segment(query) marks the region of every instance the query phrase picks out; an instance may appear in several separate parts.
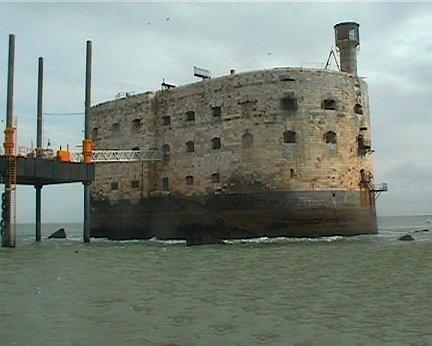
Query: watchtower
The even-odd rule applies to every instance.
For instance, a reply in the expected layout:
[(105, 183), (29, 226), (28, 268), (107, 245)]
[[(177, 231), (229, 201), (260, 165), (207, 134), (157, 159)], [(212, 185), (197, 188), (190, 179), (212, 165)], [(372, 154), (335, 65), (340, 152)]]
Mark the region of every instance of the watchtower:
[(334, 25), (335, 33), (335, 37), (336, 45), (339, 49), (340, 59), (341, 71), (356, 75), (357, 73), (357, 53), (360, 42), (359, 39), (359, 24), (354, 22), (345, 22)]

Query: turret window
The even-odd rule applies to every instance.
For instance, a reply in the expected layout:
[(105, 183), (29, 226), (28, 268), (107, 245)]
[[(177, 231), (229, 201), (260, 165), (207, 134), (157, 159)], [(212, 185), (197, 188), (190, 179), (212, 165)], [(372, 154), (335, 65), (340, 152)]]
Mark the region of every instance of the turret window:
[(186, 120), (189, 121), (194, 121), (195, 119), (195, 112), (193, 111), (190, 111), (186, 112)]
[(187, 142), (186, 143), (186, 151), (189, 152), (194, 152), (194, 143), (193, 141), (189, 141)]
[(194, 185), (194, 177), (192, 176), (188, 176), (185, 178), (186, 184), (187, 185)]
[(242, 148), (245, 149), (249, 149), (253, 147), (254, 143), (253, 135), (249, 133), (245, 133), (242, 137)]
[(326, 143), (331, 144), (336, 144), (337, 142), (337, 134), (333, 131), (327, 131), (324, 136), (324, 139)]
[(215, 149), (220, 149), (221, 147), (221, 143), (220, 138), (216, 137), (215, 136), (212, 140), (212, 148)]
[(212, 106), (212, 111), (213, 117), (221, 117), (221, 107), (217, 106), (213, 107)]
[(295, 131), (286, 131), (283, 133), (283, 137), (284, 143), (296, 143), (297, 141), (297, 136)]
[(162, 147), (162, 160), (164, 161), (169, 160), (170, 156), (170, 145), (168, 144), (164, 144)]
[(322, 101), (322, 108), (328, 110), (335, 110), (336, 108), (336, 101), (333, 99), (326, 99)]
[(211, 179), (212, 183), (219, 183), (220, 181), (220, 174), (218, 173), (214, 173), (211, 175)]

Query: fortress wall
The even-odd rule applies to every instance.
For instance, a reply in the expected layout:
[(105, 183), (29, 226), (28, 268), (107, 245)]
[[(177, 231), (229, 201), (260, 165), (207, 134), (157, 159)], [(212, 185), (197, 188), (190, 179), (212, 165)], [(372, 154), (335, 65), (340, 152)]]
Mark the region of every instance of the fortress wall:
[[(357, 152), (357, 138), (360, 127), (368, 127), (363, 136), (370, 139), (369, 108), (366, 84), (356, 76), (332, 71), (288, 68), (282, 68), (226, 76), (154, 93), (148, 93), (105, 103), (92, 108), (92, 127), (98, 127), (99, 136), (95, 137), (96, 149), (130, 149), (136, 146), (142, 149), (155, 147), (160, 149), (165, 144), (170, 145), (170, 158), (151, 167), (148, 163), (118, 164), (97, 164), (96, 179), (92, 190), (94, 199), (137, 198), (159, 193), (163, 189), (162, 179), (168, 176), (170, 192), (191, 196), (197, 194), (213, 193), (218, 190), (229, 192), (327, 190), (359, 190), (360, 169), (371, 170), (369, 153), (362, 157)], [(285, 110), (281, 100), (285, 97), (294, 97), (297, 101), (297, 110)], [(293, 144), (284, 143), (283, 134), (287, 130), (296, 131), (298, 140)], [(326, 131), (334, 131), (337, 135), (337, 144), (326, 144), (323, 136)], [(323, 99), (335, 99), (336, 110), (324, 110), (321, 106)], [(131, 188), (131, 182), (137, 174), (143, 176), (139, 192)], [(247, 133), (253, 135), (253, 147), (246, 148), (241, 137)], [(221, 149), (213, 150), (211, 140), (215, 137), (221, 138)], [(137, 118), (141, 119), (141, 126), (138, 132), (132, 129), (132, 121)], [(120, 182), (118, 190), (111, 190), (112, 175)], [(115, 122), (120, 124), (120, 135), (113, 135), (112, 126)], [(194, 152), (186, 152), (186, 141), (194, 141)], [(221, 107), (221, 117), (214, 117), (212, 107)], [(356, 103), (362, 105), (363, 114), (358, 114), (353, 110)], [(188, 121), (186, 114), (190, 111), (195, 111), (195, 121)], [(212, 182), (212, 173), (220, 173), (220, 182)], [(194, 176), (193, 186), (186, 183), (186, 176)], [(170, 125), (163, 125), (163, 116), (170, 116)]]

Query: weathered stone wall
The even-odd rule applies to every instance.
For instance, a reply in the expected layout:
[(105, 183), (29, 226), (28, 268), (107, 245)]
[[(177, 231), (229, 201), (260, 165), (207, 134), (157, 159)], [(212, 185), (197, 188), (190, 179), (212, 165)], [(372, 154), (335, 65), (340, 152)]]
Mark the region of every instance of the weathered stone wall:
[[(170, 147), (169, 158), (155, 164), (143, 163), (97, 164), (95, 181), (92, 188), (92, 198), (96, 200), (107, 199), (114, 200), (128, 198), (134, 200), (151, 195), (163, 194), (162, 178), (168, 178), (170, 192), (190, 196), (216, 192), (285, 191), (337, 190), (360, 190), (360, 170), (371, 171), (371, 154), (358, 155), (358, 137), (361, 132), (366, 143), (370, 140), (369, 109), (367, 87), (364, 81), (353, 75), (334, 71), (292, 68), (279, 68), (231, 75), (153, 93), (146, 93), (100, 104), (92, 108), (92, 128), (97, 128), (93, 137), (97, 149), (131, 149), (137, 147), (142, 149)], [(284, 143), (284, 131), (295, 131), (296, 143)], [(337, 133), (336, 143), (325, 143), (325, 134), (328, 130)], [(216, 137), (220, 139), (220, 149), (213, 149), (211, 140)], [(194, 141), (194, 152), (187, 152), (187, 141)], [(253, 136), (253, 145), (247, 142), (249, 138), (242, 138), (246, 134)], [(131, 186), (133, 180), (140, 180), (139, 188)], [(333, 109), (323, 109), (323, 103), (325, 99), (332, 101), (325, 105)], [(118, 182), (118, 189), (111, 190), (111, 182)], [(187, 112), (194, 112), (194, 120), (188, 120)], [(216, 172), (220, 175), (219, 183), (213, 176)], [(119, 129), (113, 128), (113, 124), (118, 124)]]

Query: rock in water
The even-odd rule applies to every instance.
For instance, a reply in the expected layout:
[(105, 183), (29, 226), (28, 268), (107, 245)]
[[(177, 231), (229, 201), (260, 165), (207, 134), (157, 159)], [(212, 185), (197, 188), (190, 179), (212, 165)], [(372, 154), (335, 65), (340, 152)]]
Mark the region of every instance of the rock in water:
[(412, 235), (407, 234), (404, 235), (398, 238), (399, 241), (411, 241), (415, 239), (411, 236)]
[(49, 238), (62, 239), (66, 238), (66, 234), (64, 228), (61, 228), (59, 229), (48, 237)]

